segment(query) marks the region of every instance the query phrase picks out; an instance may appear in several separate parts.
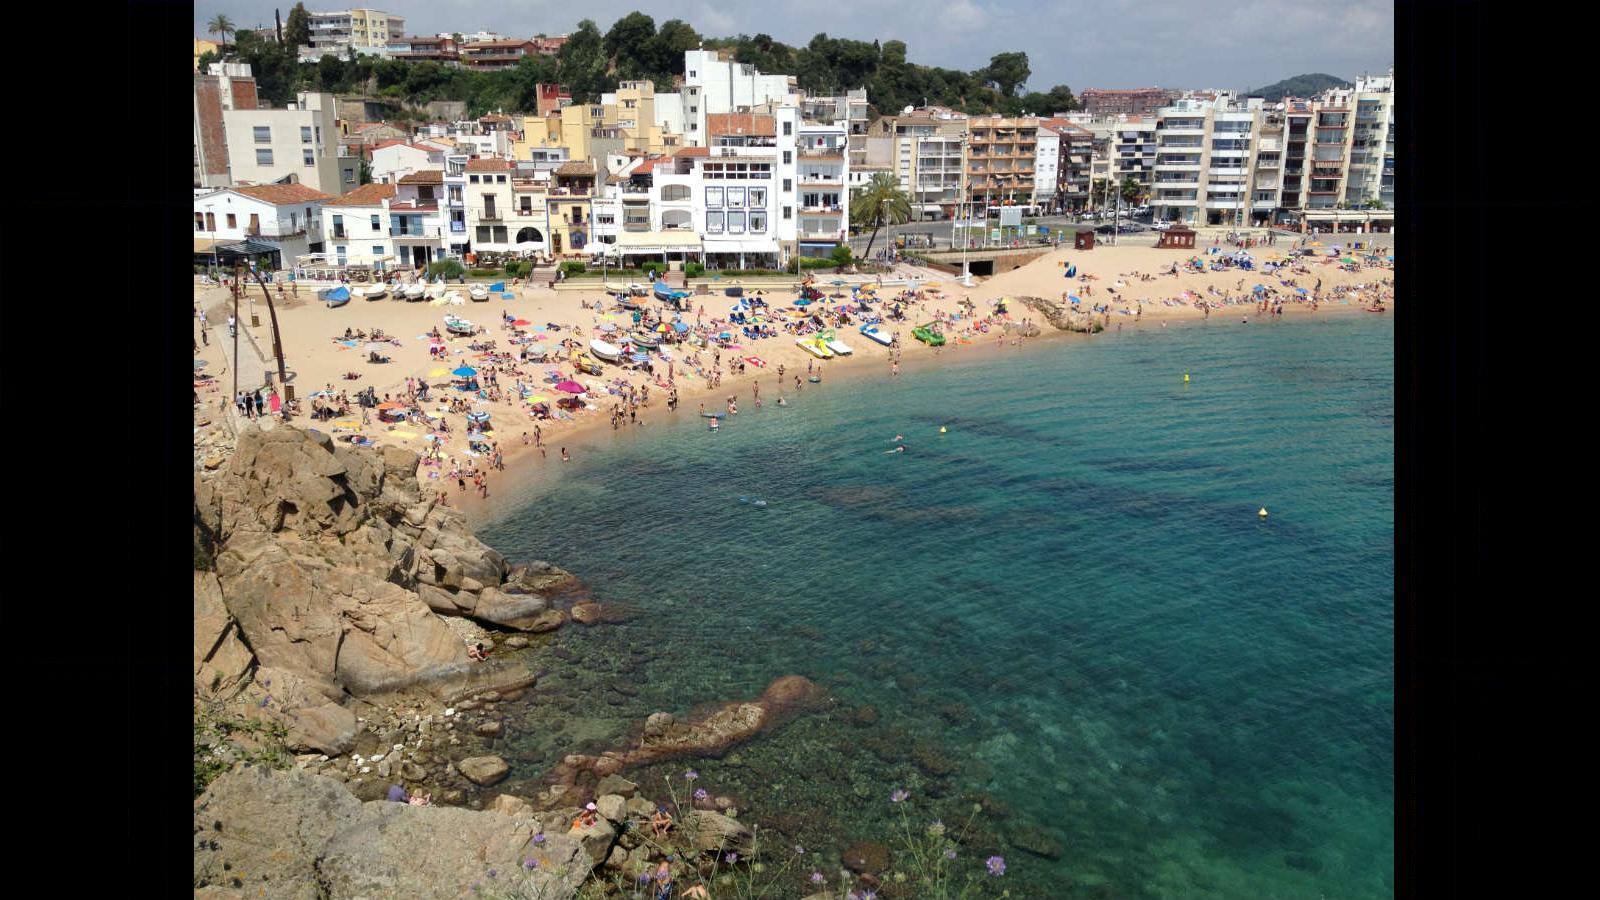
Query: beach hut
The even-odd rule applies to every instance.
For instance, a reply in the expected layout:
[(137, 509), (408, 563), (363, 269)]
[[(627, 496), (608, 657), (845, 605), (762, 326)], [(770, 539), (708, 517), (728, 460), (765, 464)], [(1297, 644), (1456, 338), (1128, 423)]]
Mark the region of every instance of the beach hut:
[(1178, 248), (1191, 249), (1195, 247), (1196, 234), (1193, 230), (1182, 224), (1175, 224), (1161, 234), (1156, 247), (1161, 248)]
[(1074, 249), (1082, 251), (1094, 249), (1095, 239), (1094, 231), (1085, 229), (1075, 232), (1074, 241)]

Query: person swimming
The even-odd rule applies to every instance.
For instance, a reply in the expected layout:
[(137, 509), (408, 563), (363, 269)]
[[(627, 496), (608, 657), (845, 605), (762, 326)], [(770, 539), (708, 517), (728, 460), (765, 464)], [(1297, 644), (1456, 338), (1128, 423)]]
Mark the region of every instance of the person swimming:
[(906, 450), (905, 446), (902, 444), (893, 449), (884, 451), (885, 454), (889, 454), (904, 453)]

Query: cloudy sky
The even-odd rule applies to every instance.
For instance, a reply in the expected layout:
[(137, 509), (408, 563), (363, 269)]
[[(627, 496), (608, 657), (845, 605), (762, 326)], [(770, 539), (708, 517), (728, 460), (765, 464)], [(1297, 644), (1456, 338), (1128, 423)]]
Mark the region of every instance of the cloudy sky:
[[(1028, 87), (1042, 91), (1062, 82), (1076, 91), (1089, 87), (1256, 88), (1295, 74), (1321, 71), (1351, 79), (1365, 71), (1381, 73), (1393, 63), (1394, 0), (1350, 0), (1332, 5), (1300, 0), (1225, 0), (1204, 4), (1160, 0), (955, 0), (923, 6), (921, 14), (909, 15), (907, 0), (803, 0), (786, 4), (765, 0), (594, 0), (580, 5), (557, 0), (385, 0), (377, 7), (406, 17), (408, 33), (494, 31), (516, 36), (569, 32), (581, 17), (593, 18), (604, 33), (617, 18), (637, 8), (661, 22), (680, 17), (706, 36), (765, 33), (792, 45), (805, 45), (816, 32), (864, 40), (903, 39), (913, 62), (967, 70), (983, 66), (994, 53), (1020, 49), (1028, 53), (1032, 72)], [(221, 11), (242, 27), (273, 24), (274, 0), (195, 0), (196, 36), (207, 36), (204, 23)], [(338, 0), (308, 4), (311, 10), (340, 9)], [(277, 0), (276, 6), (285, 17), (294, 3)]]

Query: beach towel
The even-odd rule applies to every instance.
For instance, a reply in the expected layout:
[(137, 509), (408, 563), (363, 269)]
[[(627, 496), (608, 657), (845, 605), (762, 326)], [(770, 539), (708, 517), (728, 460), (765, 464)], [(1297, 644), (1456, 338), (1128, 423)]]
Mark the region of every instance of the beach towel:
[(752, 356), (748, 356), (744, 358), (747, 363), (759, 367), (763, 367), (767, 364), (758, 357)]

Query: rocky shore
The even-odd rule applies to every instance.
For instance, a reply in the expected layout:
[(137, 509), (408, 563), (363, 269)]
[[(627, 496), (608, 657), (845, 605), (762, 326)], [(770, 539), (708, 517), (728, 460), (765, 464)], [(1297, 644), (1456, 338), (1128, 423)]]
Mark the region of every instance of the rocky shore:
[[(513, 765), (487, 749), (502, 737), (508, 721), (501, 711), (537, 698), (539, 677), (524, 652), (559, 628), (623, 622), (632, 614), (627, 605), (597, 601), (574, 575), (546, 562), (513, 565), (473, 536), (460, 513), (423, 495), (416, 484), (417, 454), (402, 449), (342, 447), (325, 434), (284, 426), (267, 432), (247, 426), (227, 448), (210, 447), (194, 478), (194, 688), (196, 723), (195, 884), (197, 895), (323, 897), (463, 895), (492, 869), (519, 875), (537, 896), (571, 897), (598, 866), (632, 878), (668, 859), (675, 872), (730, 852), (754, 853), (751, 835), (728, 798), (710, 798), (674, 823), (678, 852), (643, 837), (651, 818), (667, 806), (642, 796), (621, 774), (628, 768), (676, 756), (714, 755), (826, 702), (823, 690), (799, 675), (776, 679), (757, 699), (725, 703), (682, 721), (662, 711), (639, 723), (630, 745), (595, 755), (571, 754), (547, 773), (518, 773), (544, 787), (523, 798), (495, 791)], [(425, 807), (390, 801), (407, 795), (432, 797)], [(467, 655), (479, 643), (491, 652), (484, 662)], [(598, 812), (576, 825), (590, 802)]]

